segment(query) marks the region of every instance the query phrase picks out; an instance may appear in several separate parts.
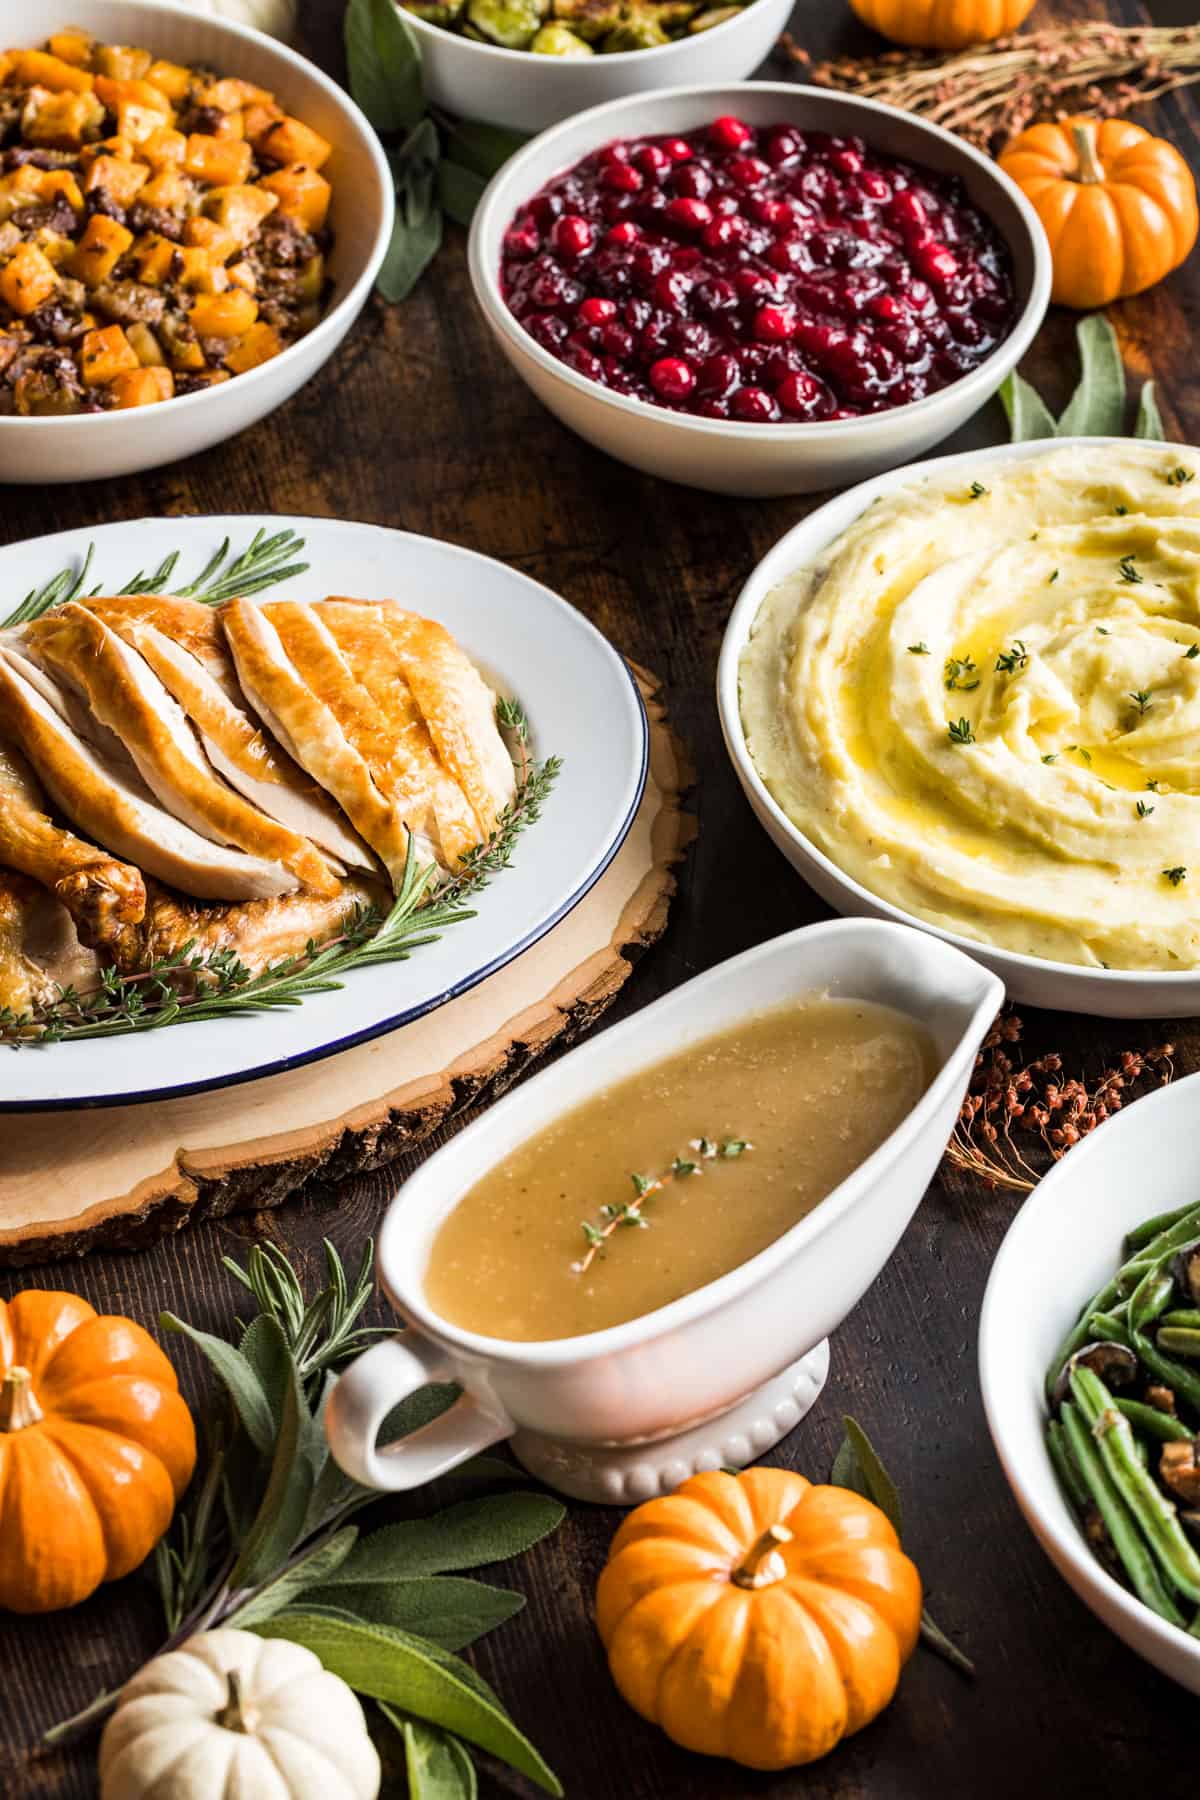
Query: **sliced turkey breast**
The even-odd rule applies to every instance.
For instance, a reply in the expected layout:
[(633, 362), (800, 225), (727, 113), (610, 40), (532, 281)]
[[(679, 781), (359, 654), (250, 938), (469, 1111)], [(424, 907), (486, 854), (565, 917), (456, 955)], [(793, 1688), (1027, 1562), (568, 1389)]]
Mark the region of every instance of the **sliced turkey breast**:
[(210, 763), (234, 788), (276, 821), (308, 838), (347, 866), (375, 870), (375, 856), (321, 789), (265, 734), (248, 712), (215, 610), (196, 601), (170, 596), (132, 595), (89, 599), (86, 607), (143, 657), (196, 729)]
[(261, 898), (292, 892), (299, 884), (295, 875), (281, 863), (212, 842), (161, 808), (135, 772), (117, 766), (71, 728), (63, 713), (48, 701), (27, 660), (9, 645), (0, 646), (0, 713), (7, 733), (25, 753), (58, 809), (109, 852), (195, 897), (232, 900)]
[(69, 911), (81, 941), (89, 946), (104, 943), (124, 926), (141, 920), (147, 896), (140, 871), (55, 825), (46, 814), (44, 797), (26, 760), (15, 750), (0, 741), (0, 863), (40, 884)]
[[(235, 599), (221, 608), (221, 617), (243, 692), (270, 732), (342, 808), (353, 825), (382, 860), (396, 888), (400, 886), (410, 844), (405, 820), (378, 782), (366, 750), (376, 748), (381, 764), (386, 765), (386, 746), (379, 741), (375, 706), (370, 696), (352, 676), (330, 635), (313, 619), (317, 653), (303, 658), (299, 668), (279, 635), (279, 607), (268, 610), (248, 599)], [(438, 862), (438, 848), (429, 835), (423, 818), (411, 822), (414, 852), (421, 862)], [(293, 618), (291, 637), (294, 646), (299, 636)]]
[(67, 986), (84, 992), (95, 985), (99, 969), (97, 955), (81, 945), (72, 918), (62, 904), (45, 887), (21, 873), (0, 866), (0, 1005), (20, 1014), (54, 1002)]
[(230, 949), (247, 968), (256, 973), (287, 958), (303, 954), (308, 943), (324, 944), (337, 935), (369, 906), (385, 912), (389, 898), (383, 881), (356, 876), (346, 877), (333, 897), (304, 892), (232, 905), (195, 905), (150, 883), (145, 917), (139, 926), (125, 935), (116, 957), (118, 968), (131, 973), (191, 944), (196, 954), (207, 956)]
[(70, 602), (27, 627), (24, 641), (28, 655), (85, 698), (91, 713), (122, 741), (144, 782), (163, 806), (193, 831), (217, 843), (230, 844), (291, 871), (298, 882), (318, 893), (336, 894), (339, 882), (326, 859), (307, 838), (276, 822), (234, 790), (214, 772), (187, 717), (144, 657), (84, 604)]

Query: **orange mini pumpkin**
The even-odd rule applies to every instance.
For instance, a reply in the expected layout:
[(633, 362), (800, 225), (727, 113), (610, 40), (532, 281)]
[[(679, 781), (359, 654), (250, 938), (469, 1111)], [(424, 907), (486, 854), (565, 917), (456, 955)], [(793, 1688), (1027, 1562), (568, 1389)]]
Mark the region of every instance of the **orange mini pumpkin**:
[(23, 1613), (47, 1612), (82, 1601), (103, 1582), (123, 1576), (140, 1564), (165, 1531), (196, 1462), (196, 1439), (192, 1420), (167, 1357), (139, 1325), (119, 1316), (102, 1316), (74, 1293), (29, 1289), (0, 1304), (0, 1607)]
[(852, 8), (864, 22), (892, 42), (917, 48), (951, 51), (992, 40), (1018, 29), (1032, 9), (1036, 0), (851, 0)]
[(1036, 209), (1048, 236), (1053, 260), (1053, 300), (1082, 311), (1098, 308), (1151, 287), (1182, 262), (1195, 243), (1200, 225), (1195, 181), (1182, 155), (1170, 144), (1125, 119), (1091, 120), (1079, 117), (1034, 126), (1019, 134), (999, 157), (999, 166), (1016, 181)]
[(788, 1470), (757, 1467), (742, 1474), (703, 1473), (686, 1480), (674, 1494), (639, 1506), (617, 1531), (597, 1591), (597, 1623), (616, 1685), (629, 1704), (685, 1748), (729, 1758), (753, 1769), (776, 1770), (813, 1761), (874, 1719), (893, 1697), (901, 1670), (917, 1642), (922, 1604), (921, 1580), (882, 1510), (848, 1489), (815, 1484)]

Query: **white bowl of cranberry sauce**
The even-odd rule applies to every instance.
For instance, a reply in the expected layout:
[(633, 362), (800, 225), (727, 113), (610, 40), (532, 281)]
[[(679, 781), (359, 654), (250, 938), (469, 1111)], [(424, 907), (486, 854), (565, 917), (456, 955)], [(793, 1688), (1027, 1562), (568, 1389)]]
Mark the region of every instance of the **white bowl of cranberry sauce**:
[(783, 83), (665, 91), (600, 106), (534, 139), (494, 177), (474, 217), (469, 254), (476, 296), (503, 351), (543, 404), (585, 439), (640, 470), (713, 491), (753, 495), (817, 491), (856, 481), (921, 455), (980, 409), (1026, 350), (1049, 303), (1050, 257), (1042, 227), (1020, 191), (988, 159), (945, 131), (878, 103)]

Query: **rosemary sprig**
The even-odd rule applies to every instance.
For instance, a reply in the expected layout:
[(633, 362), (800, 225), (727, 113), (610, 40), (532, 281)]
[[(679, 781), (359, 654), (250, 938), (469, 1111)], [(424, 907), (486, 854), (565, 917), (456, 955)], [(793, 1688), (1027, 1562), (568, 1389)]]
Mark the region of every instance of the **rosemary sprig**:
[(230, 951), (197, 954), (194, 940), (131, 976), (105, 969), (97, 988), (83, 994), (69, 986), (44, 1006), (23, 1013), (0, 1007), (0, 1042), (15, 1048), (144, 1032), (176, 1023), (196, 1022), (298, 1005), (311, 994), (339, 989), (350, 971), (404, 959), (474, 913), (462, 904), (509, 866), (516, 839), (536, 818), (562, 766), (555, 756), (535, 765), (530, 755), (528, 722), (517, 702), (509, 700), (501, 702), (497, 718), (510, 736), (517, 770), (517, 794), (499, 816), (491, 834), (464, 857), (457, 873), (437, 893), (432, 892), (434, 866), (418, 864), (411, 838), (399, 890), (386, 916), (376, 908), (362, 907), (339, 935), (318, 946), (311, 939), (304, 950), (254, 973)]
[(32, 590), (2, 625), (0, 629), (27, 623), (85, 593), (92, 595), (107, 591), (125, 595), (169, 593), (177, 597), (190, 597), (214, 606), (232, 597), (249, 595), (308, 571), (307, 562), (289, 560), (304, 551), (304, 540), (288, 529), (267, 537), (261, 527), (247, 546), (231, 558), (231, 540), (227, 537), (195, 578), (183, 586), (168, 588), (182, 552), (173, 550), (150, 574), (140, 571), (122, 586), (106, 589), (104, 584), (86, 588), (94, 557), (94, 545), (89, 545), (81, 566), (65, 568), (38, 589)]
[(647, 1229), (649, 1223), (643, 1215), (643, 1207), (651, 1197), (672, 1183), (701, 1175), (703, 1162), (719, 1159), (732, 1160), (750, 1151), (755, 1147), (747, 1140), (732, 1137), (719, 1143), (704, 1136), (690, 1141), (688, 1148), (695, 1153), (694, 1157), (676, 1156), (668, 1169), (653, 1178), (635, 1171), (631, 1176), (635, 1199), (622, 1204), (609, 1203), (600, 1207), (600, 1225), (586, 1220), (581, 1226), (587, 1245), (586, 1253), (571, 1265), (571, 1273), (584, 1275), (608, 1239), (620, 1228)]

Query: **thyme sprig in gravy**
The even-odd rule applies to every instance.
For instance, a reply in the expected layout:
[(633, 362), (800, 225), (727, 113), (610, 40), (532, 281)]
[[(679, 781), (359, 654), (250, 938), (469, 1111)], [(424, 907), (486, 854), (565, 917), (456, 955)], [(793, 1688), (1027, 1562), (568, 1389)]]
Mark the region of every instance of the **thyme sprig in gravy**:
[(585, 1255), (571, 1265), (572, 1272), (581, 1275), (586, 1273), (598, 1253), (613, 1234), (620, 1228), (647, 1229), (649, 1224), (643, 1213), (644, 1203), (671, 1183), (704, 1174), (702, 1163), (719, 1159), (733, 1159), (753, 1150), (753, 1144), (746, 1140), (731, 1137), (718, 1144), (705, 1136), (689, 1141), (688, 1147), (695, 1157), (676, 1156), (667, 1170), (651, 1178), (635, 1171), (631, 1176), (635, 1199), (622, 1204), (608, 1203), (600, 1208), (600, 1225), (585, 1220), (581, 1226), (588, 1246)]

